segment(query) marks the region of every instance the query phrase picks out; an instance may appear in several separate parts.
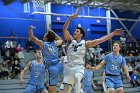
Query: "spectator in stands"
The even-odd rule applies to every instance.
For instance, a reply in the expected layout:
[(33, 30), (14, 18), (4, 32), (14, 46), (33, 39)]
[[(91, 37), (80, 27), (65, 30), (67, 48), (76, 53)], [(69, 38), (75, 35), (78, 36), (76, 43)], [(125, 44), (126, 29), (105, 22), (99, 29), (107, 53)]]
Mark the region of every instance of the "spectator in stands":
[(56, 93), (56, 86), (58, 78), (59, 75), (63, 73), (63, 69), (64, 69), (63, 63), (61, 63), (60, 58), (58, 56), (58, 46), (62, 45), (62, 40), (54, 31), (50, 30), (45, 34), (43, 39), (44, 41), (38, 39), (34, 36), (33, 31), (33, 26), (30, 26), (29, 29), (29, 36), (33, 42), (34, 42), (38, 45), (39, 45), (41, 49), (43, 52), (43, 53), (45, 64), (47, 67), (48, 73), (50, 73), (49, 76), (49, 92), (52, 93)]
[(95, 49), (96, 48), (92, 47), (87, 49), (86, 58), (87, 60), (91, 60), (92, 66), (93, 64), (96, 65), (96, 60)]
[(131, 66), (132, 64), (135, 68), (136, 64), (136, 57), (135, 56), (131, 56)]
[(129, 74), (129, 76), (131, 76), (133, 72), (133, 69), (130, 63), (127, 63), (127, 67)]
[(126, 62), (125, 58), (121, 56), (119, 50), (120, 52), (121, 47), (121, 43), (119, 41), (115, 41), (113, 45), (113, 52), (106, 55), (99, 65), (95, 67), (93, 67), (94, 70), (98, 70), (104, 65), (106, 66), (105, 71), (106, 75), (105, 79), (107, 88), (107, 92), (111, 93), (115, 93), (116, 90), (116, 93), (124, 93), (123, 90), (124, 92), (123, 88), (123, 84), (121, 76), (121, 69), (123, 69), (128, 79), (130, 80), (130, 77), (126, 66)]
[[(93, 80), (93, 77), (94, 77), (94, 72), (91, 70), (91, 62), (88, 61), (88, 62), (86, 62), (86, 68), (84, 72), (86, 73), (84, 74), (84, 78), (83, 78), (83, 88), (84, 88), (83, 91), (84, 91), (84, 93), (94, 93), (94, 89), (96, 89), (96, 86)], [(93, 88), (95, 88), (93, 89)]]
[(6, 43), (5, 43), (7, 48), (9, 49), (13, 47), (13, 43), (9, 37)]
[(35, 52), (34, 44), (33, 43), (29, 37), (26, 43), (26, 48), (28, 53), (31, 49), (32, 50)]
[(126, 42), (126, 38), (123, 34), (120, 38), (121, 45), (122, 44), (125, 48)]
[(21, 73), (20, 76), (20, 84), (21, 86), (24, 82), (24, 76), (26, 72), (30, 72), (30, 76), (29, 80), (25, 89), (25, 92), (23, 93), (48, 93), (45, 87), (44, 86), (45, 70), (46, 72), (45, 67), (45, 65), (43, 63), (43, 58), (41, 50), (37, 50), (35, 54), (36, 60), (30, 61)]
[(7, 51), (5, 56), (2, 58), (5, 60), (7, 60), (9, 70), (11, 70), (12, 62), (13, 61), (11, 56), (10, 55), (9, 51)]
[(140, 52), (140, 46), (138, 45), (137, 44), (135, 50), (134, 48), (135, 52), (135, 55), (133, 56), (139, 56)]
[(9, 72), (10, 72), (8, 68), (8, 64), (7, 60), (3, 60), (2, 64), (1, 65), (1, 74), (3, 79), (10, 79), (9, 76)]
[(127, 47), (127, 52), (128, 56), (133, 56), (134, 52), (134, 47), (133, 49), (132, 43), (129, 43)]
[(99, 58), (101, 56), (101, 52), (104, 50), (99, 46), (101, 45), (97, 45), (96, 49), (95, 50), (97, 58)]
[(21, 44), (18, 44), (17, 50), (18, 52), (18, 56), (20, 59), (24, 59), (24, 55), (22, 51), (23, 51), (23, 47), (21, 47)]
[(15, 60), (12, 66), (12, 74), (13, 78), (18, 78), (18, 76), (21, 71), (21, 67), (18, 61), (19, 60)]
[(138, 86), (140, 86), (140, 82), (138, 74), (136, 70), (134, 68), (133, 73), (131, 76), (131, 80), (130, 83), (131, 83), (133, 87)]
[(22, 60), (18, 57), (18, 53), (17, 52), (13, 58), (13, 61), (17, 60), (19, 64), (21, 61)]
[(10, 49), (8, 49), (6, 44), (5, 43), (1, 50), (1, 55), (2, 57), (6, 55), (6, 52)]
[(16, 53), (18, 53), (16, 46), (16, 43), (15, 45), (14, 43), (12, 48), (10, 48), (9, 53), (10, 51), (10, 56), (13, 58), (14, 57)]
[(104, 59), (102, 58), (104, 58), (106, 54), (105, 55), (105, 51), (101, 51), (101, 55), (99, 59), (100, 61)]

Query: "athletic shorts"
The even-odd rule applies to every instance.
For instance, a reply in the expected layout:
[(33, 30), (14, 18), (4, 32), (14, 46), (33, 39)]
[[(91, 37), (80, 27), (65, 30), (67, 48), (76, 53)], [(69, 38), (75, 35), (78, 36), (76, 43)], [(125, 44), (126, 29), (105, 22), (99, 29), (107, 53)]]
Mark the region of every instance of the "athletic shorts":
[(38, 86), (31, 84), (27, 84), (26, 88), (25, 89), (24, 93), (40, 93), (44, 90), (47, 89), (43, 86)]
[(59, 75), (63, 73), (64, 67), (63, 63), (57, 63), (57, 64), (49, 66), (48, 67), (48, 76), (47, 76), (49, 80), (49, 85), (52, 86), (56, 86)]
[(68, 68), (65, 70), (64, 76), (63, 83), (69, 84), (73, 86), (74, 86), (75, 80), (75, 75), (76, 73), (80, 73), (84, 75), (84, 67), (83, 66), (79, 67), (81, 66), (78, 67)]
[(116, 89), (122, 87), (123, 87), (123, 83), (121, 77), (122, 76), (105, 76), (106, 86), (108, 88), (112, 88)]

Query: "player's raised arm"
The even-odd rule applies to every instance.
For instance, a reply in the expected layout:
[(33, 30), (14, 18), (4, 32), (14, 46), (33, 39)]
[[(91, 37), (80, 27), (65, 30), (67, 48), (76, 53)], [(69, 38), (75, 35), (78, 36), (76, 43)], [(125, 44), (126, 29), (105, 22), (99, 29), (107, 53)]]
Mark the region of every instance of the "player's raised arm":
[(71, 42), (71, 36), (68, 30), (69, 25), (72, 18), (76, 18), (77, 16), (77, 14), (74, 14), (68, 18), (63, 27), (63, 31), (64, 37), (67, 41), (67, 42)]
[(29, 26), (29, 39), (30, 37), (32, 41), (41, 47), (42, 50), (43, 48), (43, 41), (38, 39), (38, 38), (34, 36), (33, 31), (34, 26), (33, 28), (33, 26)]
[(87, 48), (89, 48), (95, 46), (108, 40), (114, 36), (117, 35), (122, 35), (124, 33), (122, 29), (116, 29), (115, 31), (109, 34), (98, 39), (92, 40), (91, 41), (87, 41)]

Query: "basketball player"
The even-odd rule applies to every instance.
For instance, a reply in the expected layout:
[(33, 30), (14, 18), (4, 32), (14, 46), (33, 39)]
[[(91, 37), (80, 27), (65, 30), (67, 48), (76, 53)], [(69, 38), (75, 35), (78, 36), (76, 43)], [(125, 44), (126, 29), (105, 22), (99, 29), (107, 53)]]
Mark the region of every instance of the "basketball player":
[(56, 87), (58, 76), (63, 73), (63, 69), (64, 69), (63, 63), (61, 63), (59, 58), (58, 55), (58, 50), (57, 46), (61, 45), (62, 44), (62, 40), (56, 33), (51, 30), (50, 30), (45, 34), (43, 40), (45, 41), (43, 42), (42, 40), (38, 40), (34, 35), (32, 29), (33, 31), (33, 26), (30, 26), (29, 29), (29, 36), (33, 42), (34, 42), (38, 45), (39, 45), (42, 51), (43, 51), (43, 55), (45, 62), (45, 64), (49, 74), (49, 77), (47, 76), (49, 79), (49, 92), (52, 93), (56, 93)]
[[(86, 62), (86, 68), (84, 72), (84, 78), (83, 78), (83, 87), (84, 89), (83, 89), (84, 90), (84, 93), (94, 93), (94, 89), (96, 89), (96, 86), (95, 83), (94, 83), (93, 78), (94, 78), (94, 74), (91, 68), (91, 62)], [(93, 89), (93, 88), (95, 88)]]
[(123, 69), (128, 79), (130, 80), (130, 77), (126, 66), (126, 62), (125, 58), (121, 56), (119, 52), (121, 48), (121, 44), (119, 41), (115, 41), (117, 42), (114, 42), (113, 47), (113, 52), (106, 55), (103, 60), (98, 66), (92, 68), (95, 70), (99, 70), (104, 64), (106, 68), (105, 69), (105, 78), (107, 90), (107, 93), (124, 93), (123, 88), (123, 84), (120, 73), (121, 73), (121, 69)]
[(46, 72), (45, 67), (45, 65), (43, 63), (43, 57), (41, 51), (42, 50), (37, 50), (35, 54), (36, 60), (30, 61), (24, 69), (24, 71), (23, 69), (20, 75), (20, 84), (21, 86), (24, 82), (24, 78), (23, 80), (24, 75), (26, 72), (30, 72), (30, 77), (26, 87), (24, 93), (48, 93), (45, 87), (44, 88), (44, 84), (45, 70)]
[(97, 45), (101, 43), (106, 41), (115, 35), (120, 35), (124, 32), (120, 29), (116, 29), (114, 32), (110, 33), (110, 34), (98, 39), (85, 41), (86, 40), (82, 40), (82, 37), (84, 37), (85, 33), (83, 29), (79, 27), (75, 30), (73, 38), (72, 37), (67, 29), (68, 29), (69, 24), (71, 20), (72, 19), (77, 17), (77, 14), (76, 13), (74, 14), (68, 18), (64, 25), (63, 30), (64, 37), (68, 43), (67, 54), (67, 59), (68, 61), (67, 66), (66, 73), (64, 77), (63, 84), (64, 82), (64, 93), (71, 93), (71, 89), (72, 91), (74, 84), (75, 86), (76, 93), (80, 93), (81, 89), (81, 85), (80, 83), (83, 77), (84, 73), (84, 66), (85, 62), (84, 59), (86, 52), (86, 48), (89, 48)]

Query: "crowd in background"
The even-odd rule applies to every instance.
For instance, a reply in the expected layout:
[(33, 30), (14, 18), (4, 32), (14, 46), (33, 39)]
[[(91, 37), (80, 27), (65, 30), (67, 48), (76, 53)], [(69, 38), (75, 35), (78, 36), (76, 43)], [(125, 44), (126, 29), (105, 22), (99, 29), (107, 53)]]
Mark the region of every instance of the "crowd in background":
[[(21, 71), (24, 67), (23, 66), (24, 63), (21, 63), (21, 60), (25, 59), (23, 51), (24, 49), (20, 43), (16, 44), (18, 43), (15, 41), (11, 41), (13, 40), (9, 38), (4, 44), (1, 43), (0, 51), (2, 62), (0, 62), (0, 79), (8, 79), (17, 78)], [(35, 53), (35, 50), (33, 42), (29, 39), (28, 39), (26, 43), (26, 48), (27, 52), (29, 52), (33, 50)]]
[[(23, 51), (24, 49), (20, 43), (18, 44), (17, 45), (16, 41), (12, 41), (11, 39), (8, 39), (3, 45), (0, 41), (0, 49), (2, 62), (0, 62), (0, 79), (8, 79), (17, 78), (17, 77), (21, 71), (24, 67), (22, 65), (21, 60), (25, 58), (24, 55)], [(129, 76), (130, 74), (131, 79), (130, 83), (132, 84), (132, 87), (140, 86), (140, 67), (139, 63), (138, 65), (135, 63), (140, 61), (139, 57), (140, 55), (139, 43), (138, 45), (131, 43), (133, 42), (127, 42), (126, 44), (126, 40), (123, 35), (120, 39), (121, 42), (123, 46), (121, 52), (123, 56), (125, 56), (130, 57), (127, 59), (126, 57), (126, 59), (128, 66)], [(86, 60), (90, 61), (92, 66), (95, 66), (100, 63), (103, 58), (108, 52), (104, 51), (104, 49), (100, 47), (100, 45), (97, 46), (92, 48), (87, 49), (87, 52), (85, 58)], [(25, 48), (27, 52), (34, 51), (35, 51), (35, 48), (33, 43), (29, 38), (26, 43), (26, 47)], [(60, 51), (59, 52), (59, 56), (66, 56), (66, 50), (67, 46), (66, 42), (64, 42), (61, 47), (58, 47)]]

